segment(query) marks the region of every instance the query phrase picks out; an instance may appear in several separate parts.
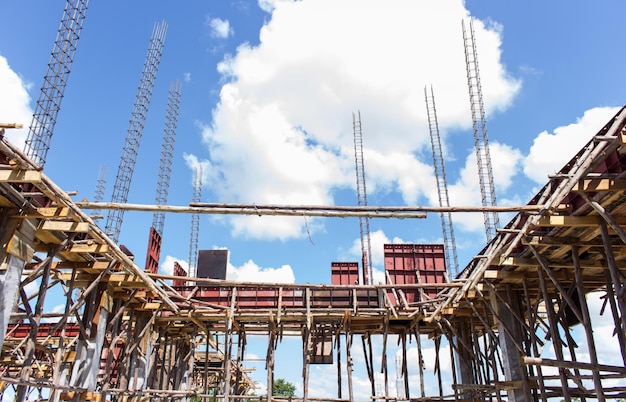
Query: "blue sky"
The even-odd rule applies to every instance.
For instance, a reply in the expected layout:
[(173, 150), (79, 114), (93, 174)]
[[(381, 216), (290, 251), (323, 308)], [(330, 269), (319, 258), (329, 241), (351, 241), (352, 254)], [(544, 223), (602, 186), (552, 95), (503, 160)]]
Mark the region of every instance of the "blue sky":
[[(174, 79), (184, 81), (168, 204), (187, 205), (192, 197), (193, 167), (201, 163), (204, 173), (203, 202), (356, 205), (351, 113), (361, 111), (369, 205), (434, 205), (437, 201), (423, 91), (425, 85), (433, 85), (445, 155), (451, 205), (480, 205), (460, 20), (473, 17), (498, 204), (524, 205), (546, 181), (547, 175), (559, 169), (625, 102), (621, 89), (626, 58), (618, 43), (626, 4), (618, 0), (567, 2), (435, 1), (331, 0), (185, 1), (91, 1), (44, 171), (66, 191), (79, 191), (74, 200), (93, 199), (100, 167), (108, 167), (105, 201), (109, 201), (153, 24), (164, 19), (169, 27), (128, 200), (132, 203), (154, 204), (168, 86)], [(330, 262), (359, 260), (359, 227), (356, 219), (201, 216), (199, 249), (224, 248), (230, 249), (229, 277), (261, 280), (330, 283)], [(0, 5), (3, 22), (0, 26), (0, 121), (22, 123), (28, 126), (63, 10), (63, 2), (4, 0)], [(439, 216), (431, 213), (426, 220), (371, 220), (373, 263), (380, 279), (383, 242), (439, 243), (442, 239)], [(166, 215), (162, 254), (162, 271), (167, 273), (175, 259), (185, 266), (189, 251), (190, 215)], [(464, 267), (485, 244), (482, 215), (453, 215), (460, 267)], [(126, 212), (120, 238), (143, 262), (152, 213)], [(26, 133), (14, 132), (9, 137), (19, 144)]]

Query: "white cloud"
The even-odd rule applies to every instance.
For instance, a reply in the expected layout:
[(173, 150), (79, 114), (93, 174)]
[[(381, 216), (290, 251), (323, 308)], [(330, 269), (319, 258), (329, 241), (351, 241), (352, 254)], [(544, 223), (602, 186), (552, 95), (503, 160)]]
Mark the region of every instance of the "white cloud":
[[(213, 111), (213, 122), (204, 128), (204, 137), (215, 173), (209, 186), (220, 201), (227, 202), (333, 205), (333, 190), (354, 187), (354, 159), (352, 113), (361, 112), (366, 173), (370, 191), (398, 192), (407, 203), (416, 203), (433, 184), (432, 171), (419, 157), (421, 151), (430, 149), (423, 91), (425, 85), (432, 84), (437, 95), (439, 129), (471, 127), (461, 26), (461, 19), (469, 17), (462, 1), (444, 2), (418, 2), (398, 0), (390, 4), (364, 0), (336, 3), (329, 0), (309, 1), (263, 1), (263, 9), (272, 14), (261, 31), (259, 46), (241, 45), (235, 54), (226, 56), (217, 68), (227, 83), (222, 87), (219, 103)], [(520, 82), (511, 78), (500, 61), (501, 27), (476, 21), (474, 25), (480, 56), (483, 95), (488, 114), (507, 108), (521, 86)], [(252, 220), (238, 217), (232, 219), (233, 235), (283, 240), (304, 235), (304, 220)], [(400, 38), (421, 38), (434, 37), (438, 40), (411, 40), (410, 50)], [(277, 221), (280, 231), (272, 230)], [(350, 21), (350, 29), (346, 29), (345, 21)], [(424, 62), (423, 54), (432, 55)]]
[(189, 264), (187, 260), (178, 258), (177, 257), (168, 255), (161, 264), (160, 269), (161, 273), (168, 275), (173, 275), (174, 269), (174, 263), (176, 262), (187, 272), (189, 272)]
[[(382, 229), (370, 233), (370, 240), (372, 251), (373, 279), (373, 284), (386, 283), (386, 278), (384, 268), (384, 244), (399, 244), (408, 243), (408, 242), (398, 237), (394, 237), (393, 239), (389, 239)], [(359, 266), (361, 266), (361, 246), (360, 237), (353, 240), (352, 246), (348, 252), (348, 258), (359, 262)]]
[[(521, 151), (504, 144), (495, 141), (489, 143), (494, 183), (497, 201), (499, 193), (504, 193), (511, 185), (520, 168), (520, 164), (523, 158)], [(479, 206), (482, 204), (476, 155), (473, 151), (467, 157), (465, 166), (462, 170), (459, 180), (449, 187), (449, 191), (450, 205)], [(484, 217), (482, 213), (464, 213), (454, 215), (454, 224), (466, 231), (481, 231), (484, 227)], [(432, 198), (431, 203), (437, 203)], [(498, 205), (503, 205), (500, 201)]]
[(246, 282), (279, 283), (295, 283), (295, 277), (292, 269), (288, 264), (277, 268), (270, 268), (272, 267), (263, 268), (259, 266), (251, 260), (238, 267), (229, 264), (227, 271), (227, 280)]
[(28, 92), (32, 84), (26, 82), (16, 73), (11, 68), (6, 58), (0, 55), (0, 122), (5, 123), (16, 123), (24, 125), (22, 129), (7, 129), (5, 136), (14, 144), (19, 148), (23, 148), (30, 124), (32, 119), (33, 111), (29, 106), (30, 98)]
[(233, 34), (234, 32), (228, 20), (224, 20), (219, 18), (209, 18), (206, 23), (211, 29), (211, 36), (224, 39)]
[(526, 176), (540, 184), (544, 184), (548, 179), (548, 175), (556, 173), (594, 136), (619, 109), (614, 107), (597, 107), (585, 111), (582, 117), (577, 119), (575, 123), (555, 128), (553, 134), (543, 130), (534, 140), (528, 156), (524, 159), (524, 172)]
[(191, 80), (191, 74), (190, 72), (186, 72), (183, 74), (183, 78), (184, 82), (190, 82)]

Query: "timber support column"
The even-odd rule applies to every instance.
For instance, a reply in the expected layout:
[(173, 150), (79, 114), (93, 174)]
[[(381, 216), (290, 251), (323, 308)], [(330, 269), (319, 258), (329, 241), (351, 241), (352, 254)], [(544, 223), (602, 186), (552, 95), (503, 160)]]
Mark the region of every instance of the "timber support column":
[(11, 314), (15, 308), (18, 298), (22, 273), (26, 263), (30, 262), (34, 253), (34, 248), (35, 230), (38, 223), (32, 219), (27, 219), (11, 218), (9, 210), (4, 209), (0, 211), (0, 240), (1, 244), (0, 255), (0, 348), (2, 347), (10, 319)]
[(455, 394), (461, 396), (461, 398), (471, 400), (473, 396), (467, 394), (466, 388), (475, 383), (475, 374), (473, 370), (473, 364), (474, 358), (471, 346), (472, 338), (469, 332), (469, 323), (460, 320), (453, 325), (444, 321), (452, 333), (448, 337), (451, 347), (455, 352), (456, 361), (455, 365), (457, 370), (456, 375), (458, 384), (463, 386), (455, 390)]
[[(98, 373), (108, 320), (108, 309), (111, 308), (109, 295), (105, 292), (106, 284), (99, 283), (97, 290), (89, 295), (88, 300), (85, 304), (82, 320), (78, 323), (83, 329), (79, 340), (76, 347), (76, 356), (75, 363), (72, 368), (70, 380), (70, 386), (85, 389), (92, 391), (96, 389)], [(74, 401), (83, 400), (81, 393), (76, 393), (73, 398)]]
[(505, 381), (516, 385), (507, 390), (507, 400), (513, 402), (529, 401), (530, 396), (522, 389), (526, 378), (525, 366), (521, 358), (519, 348), (524, 342), (521, 335), (519, 323), (516, 320), (515, 316), (520, 316), (519, 302), (521, 298), (518, 292), (509, 289), (505, 292), (501, 292), (496, 296), (497, 289), (491, 290), (491, 300), (492, 306), (497, 315), (495, 319), (497, 323), (499, 344), (501, 350), (502, 362), (504, 370)]

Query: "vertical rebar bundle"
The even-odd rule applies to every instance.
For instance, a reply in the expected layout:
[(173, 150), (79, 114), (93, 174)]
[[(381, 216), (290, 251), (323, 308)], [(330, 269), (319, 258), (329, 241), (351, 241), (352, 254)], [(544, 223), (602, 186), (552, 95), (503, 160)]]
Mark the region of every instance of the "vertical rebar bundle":
[[(355, 151), (356, 179), (357, 193), (358, 206), (367, 206), (367, 198), (365, 180), (365, 175), (361, 121), (360, 110), (357, 117), (353, 112), (354, 147)], [(362, 251), (362, 276), (363, 284), (367, 285), (372, 284), (372, 278), (373, 272), (371, 258), (371, 246), (369, 222), (369, 217), (359, 217), (361, 249)]]
[[(160, 24), (155, 22), (152, 34), (132, 112), (115, 184), (113, 189), (112, 202), (120, 202), (125, 203), (127, 200), (137, 155), (151, 98), (153, 88), (164, 45), (167, 28), (167, 24), (163, 20)], [(116, 243), (119, 239), (124, 212), (124, 210), (111, 210), (108, 215), (105, 230)]]
[[(189, 266), (189, 277), (197, 277), (196, 267), (197, 269), (198, 247), (199, 224), (200, 218), (198, 213), (192, 214), (190, 237)], [(201, 202), (202, 178), (202, 167), (197, 167), (194, 169), (193, 186), (193, 202)]]
[[(434, 93), (431, 85), (430, 94), (426, 87), (424, 89), (426, 106), (433, 157), (433, 163), (437, 185), (439, 206), (442, 207), (450, 207), (445, 168), (437, 117)], [(452, 221), (452, 217), (450, 212), (440, 212), (444, 246), (445, 256), (448, 273), (455, 277), (458, 272), (458, 260), (453, 226)]]
[[(176, 131), (178, 120), (178, 114), (180, 102), (182, 86), (181, 81), (177, 80), (170, 84), (166, 117), (162, 146), (156, 194), (156, 205), (167, 205), (168, 191), (171, 175), (173, 154), (176, 136)], [(165, 212), (154, 212), (152, 225), (162, 238), (163, 234), (165, 216)]]
[(43, 83), (35, 109), (25, 144), (24, 152), (36, 163), (40, 166), (44, 166), (63, 96), (70, 72), (87, 9), (89, 0), (67, 0)]
[[(470, 18), (469, 27), (469, 34), (466, 29), (464, 21), (462, 21), (462, 25), (470, 103), (473, 125), (474, 138), (482, 203), (483, 206), (497, 206), (491, 160), (489, 149), (485, 115), (479, 71), (476, 45), (472, 21)], [(496, 235), (496, 230), (499, 226), (499, 220), (497, 212), (484, 212), (484, 221), (487, 241), (489, 241)]]
[[(94, 195), (94, 202), (101, 202), (104, 200), (104, 196), (106, 187), (107, 180), (108, 166), (101, 166), (99, 171), (98, 180), (97, 178), (96, 189)], [(91, 216), (100, 215), (101, 210), (94, 210)]]

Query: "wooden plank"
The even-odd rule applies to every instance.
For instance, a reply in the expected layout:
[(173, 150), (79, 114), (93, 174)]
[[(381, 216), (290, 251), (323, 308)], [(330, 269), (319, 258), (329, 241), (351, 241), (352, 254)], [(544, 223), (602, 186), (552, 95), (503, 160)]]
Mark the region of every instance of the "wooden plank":
[(16, 207), (16, 205), (10, 201), (5, 197), (0, 195), (0, 207)]
[[(125, 273), (111, 273), (113, 274), (104, 275), (101, 280), (103, 282), (112, 282), (116, 284), (121, 284), (128, 283), (126, 284), (138, 283), (145, 287), (145, 285), (140, 278), (131, 274)], [(89, 273), (81, 272), (75, 275), (75, 280), (80, 281), (91, 281), (95, 280), (98, 274), (93, 273)], [(67, 281), (71, 280), (72, 276), (72, 272), (64, 272), (57, 274), (57, 278)]]
[(71, 253), (99, 253), (104, 254), (109, 252), (109, 246), (104, 244), (73, 244), (68, 251)]
[(626, 190), (626, 179), (598, 178), (594, 178), (590, 179), (584, 179), (575, 184), (571, 191), (597, 192), (602, 191), (617, 191)]
[(42, 177), (42, 173), (40, 171), (32, 170), (22, 170), (4, 169), (0, 169), (0, 182), (23, 183), (37, 183), (41, 182)]
[(55, 245), (61, 244), (66, 237), (63, 233), (55, 233), (48, 231), (40, 230), (36, 230), (35, 237), (43, 244), (57, 244)]
[(102, 270), (107, 268), (111, 264), (107, 261), (83, 262), (61, 261), (57, 261), (52, 263), (52, 269), (80, 269), (87, 270), (85, 269), (94, 270)]
[(21, 260), (29, 262), (33, 258), (33, 254), (35, 254), (35, 239), (29, 235), (25, 234), (20, 231), (15, 231), (15, 233), (9, 242), (7, 249), (7, 253), (15, 256)]
[[(538, 267), (540, 263), (536, 260), (531, 258), (525, 258), (509, 257), (500, 262), (500, 265), (505, 266), (532, 267)], [(557, 268), (573, 268), (573, 262), (570, 260), (548, 260), (547, 262), (550, 267)], [(580, 263), (582, 268), (603, 269), (605, 265), (602, 261), (594, 260), (581, 260)], [(617, 266), (621, 269), (626, 269), (626, 264), (622, 263)]]
[(70, 209), (66, 207), (41, 207), (36, 209), (38, 214), (42, 217), (52, 218), (59, 217), (68, 217), (70, 214)]
[(89, 230), (89, 222), (60, 221), (53, 221), (47, 220), (42, 222), (39, 229), (42, 230), (55, 231), (70, 232), (87, 233)]
[[(562, 216), (553, 215), (549, 216), (544, 216), (539, 219), (536, 226), (569, 226), (596, 227), (600, 224), (598, 222), (599, 216)], [(626, 225), (626, 217), (617, 217), (616, 220), (620, 225)]]
[(139, 306), (133, 308), (136, 310), (139, 311), (152, 311), (157, 310), (161, 306), (161, 302), (146, 302)]

